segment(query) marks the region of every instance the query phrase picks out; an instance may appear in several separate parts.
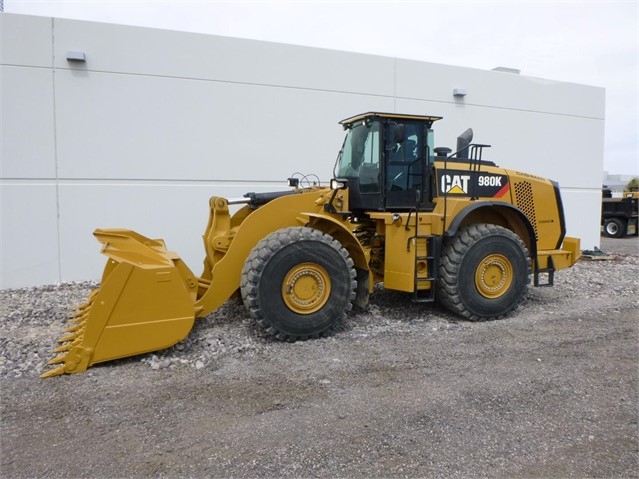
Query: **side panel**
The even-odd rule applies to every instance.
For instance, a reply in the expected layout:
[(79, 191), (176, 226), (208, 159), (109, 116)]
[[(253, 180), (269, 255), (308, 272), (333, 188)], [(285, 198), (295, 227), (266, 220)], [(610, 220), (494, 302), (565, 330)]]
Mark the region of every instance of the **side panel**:
[[(461, 163), (453, 166), (449, 162), (445, 169), (440, 162), (437, 172), (438, 211), (446, 216), (447, 230), (464, 224), (466, 215), (471, 211), (466, 208), (478, 210), (484, 200), (488, 209), (494, 209), (502, 206), (506, 209), (516, 208), (518, 216), (525, 220), (532, 229), (528, 246), (532, 254), (537, 250), (559, 248), (566, 231), (562, 204), (558, 186), (549, 180), (522, 172), (511, 171), (483, 165), (478, 172), (468, 164)], [(502, 219), (498, 218), (495, 223), (514, 229), (507, 218)], [(490, 218), (494, 216), (489, 210), (485, 210)], [(527, 242), (527, 238), (521, 235), (521, 231), (515, 231)]]
[(388, 289), (411, 292), (414, 290), (415, 272), (415, 251), (410, 243), (410, 239), (414, 234), (414, 227), (410, 227), (408, 231), (400, 221), (394, 223), (386, 226), (385, 244), (384, 281), (384, 287)]
[[(370, 213), (370, 218), (378, 222), (378, 231), (384, 236), (384, 263), (383, 280), (385, 289), (409, 292), (414, 292), (416, 288), (420, 290), (430, 289), (432, 285), (431, 279), (437, 275), (436, 271), (429, 271), (429, 266), (434, 263), (425, 258), (429, 255), (433, 255), (433, 251), (428, 251), (427, 236), (441, 236), (441, 216), (433, 213), (421, 213), (417, 215), (413, 213), (380, 213)], [(417, 236), (415, 230), (416, 224), (418, 224)]]
[(518, 172), (511, 175), (511, 181), (513, 185), (513, 195), (514, 203), (527, 217), (534, 229), (537, 242), (537, 250), (543, 250), (560, 248), (565, 232), (565, 222), (562, 204), (558, 186), (549, 181)]

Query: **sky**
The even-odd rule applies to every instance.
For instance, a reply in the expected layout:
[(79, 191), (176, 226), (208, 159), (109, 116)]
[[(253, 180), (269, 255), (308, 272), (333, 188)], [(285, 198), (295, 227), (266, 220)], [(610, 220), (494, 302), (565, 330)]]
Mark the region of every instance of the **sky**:
[(499, 66), (518, 69), (522, 75), (602, 87), (606, 89), (606, 106), (604, 168), (610, 174), (639, 175), (639, 0), (576, 1), (572, 0), (536, 1), (434, 1), (299, 0), (295, 1), (129, 0), (84, 0), (66, 1), (32, 0), (4, 0), (4, 12), (86, 20), (228, 36), (356, 52), (489, 70)]

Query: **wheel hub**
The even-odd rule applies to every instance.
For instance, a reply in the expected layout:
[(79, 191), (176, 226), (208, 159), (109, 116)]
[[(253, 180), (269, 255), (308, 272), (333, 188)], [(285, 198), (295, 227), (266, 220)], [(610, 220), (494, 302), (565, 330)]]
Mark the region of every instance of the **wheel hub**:
[(291, 310), (299, 314), (310, 314), (322, 308), (328, 300), (331, 290), (331, 285), (330, 278), (326, 270), (318, 264), (312, 263), (302, 263), (292, 268), (285, 277), (282, 286), (282, 297), (287, 307)]
[(490, 299), (498, 298), (506, 293), (512, 284), (513, 278), (513, 269), (511, 263), (505, 256), (497, 254), (492, 254), (483, 259), (476, 269), (475, 278), (475, 285), (479, 293), (483, 296)]

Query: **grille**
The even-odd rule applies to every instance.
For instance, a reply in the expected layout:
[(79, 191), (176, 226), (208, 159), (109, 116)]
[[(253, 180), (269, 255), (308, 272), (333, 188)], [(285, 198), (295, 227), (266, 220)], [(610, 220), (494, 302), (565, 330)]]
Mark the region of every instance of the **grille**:
[(538, 239), (537, 224), (535, 210), (535, 208), (532, 191), (532, 186), (530, 182), (525, 181), (523, 182), (519, 182), (514, 184), (515, 196), (515, 204), (526, 216), (528, 218), (534, 229), (536, 239)]

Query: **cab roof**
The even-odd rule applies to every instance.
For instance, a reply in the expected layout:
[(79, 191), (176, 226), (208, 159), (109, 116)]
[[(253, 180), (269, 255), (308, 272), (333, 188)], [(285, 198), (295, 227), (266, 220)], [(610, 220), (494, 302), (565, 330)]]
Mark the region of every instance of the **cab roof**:
[(422, 121), (427, 123), (429, 127), (436, 121), (442, 119), (442, 117), (438, 116), (417, 115), (392, 113), (374, 112), (367, 112), (343, 120), (338, 123), (344, 126), (344, 128), (348, 128), (354, 123), (368, 119), (379, 118), (385, 119)]

